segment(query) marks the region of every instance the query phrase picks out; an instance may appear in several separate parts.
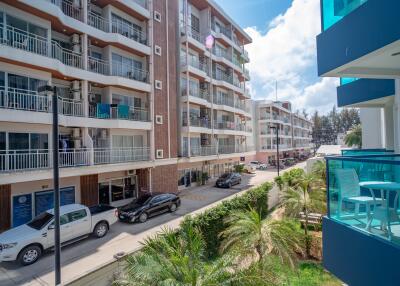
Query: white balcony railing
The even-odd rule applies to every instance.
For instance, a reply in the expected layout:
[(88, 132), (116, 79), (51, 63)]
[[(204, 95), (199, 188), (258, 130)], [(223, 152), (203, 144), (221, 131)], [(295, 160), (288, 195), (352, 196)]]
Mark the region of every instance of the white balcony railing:
[(191, 146), (191, 156), (208, 156), (217, 155), (217, 147), (212, 145), (208, 146), (204, 145), (206, 146)]
[[(140, 161), (148, 161), (150, 155), (149, 148), (145, 147), (138, 147), (136, 148), (117, 148), (95, 149), (75, 149), (59, 150), (59, 159), (60, 167), (75, 167), (106, 164), (126, 163)], [(52, 168), (52, 150), (0, 150), (0, 173), (31, 170), (47, 169)]]
[(119, 62), (112, 62), (112, 75), (114, 76), (118, 76), (127, 78), (143, 82), (147, 82), (148, 84), (149, 79), (149, 75), (147, 71), (133, 67), (132, 65), (117, 63)]
[(0, 108), (10, 109), (23, 110), (41, 112), (51, 112), (51, 101), (50, 97), (38, 95), (37, 91), (31, 91), (22, 89), (12, 88), (8, 88), (6, 91), (4, 85), (2, 88), (0, 85)]
[(111, 24), (112, 28), (111, 29), (112, 33), (117, 33), (142, 44), (147, 45), (147, 40), (146, 33), (145, 33), (122, 21), (118, 19), (113, 19)]
[(89, 117), (93, 118), (104, 119), (117, 119), (121, 120), (142, 121), (146, 122), (149, 121), (149, 111), (145, 109), (138, 108), (134, 108), (126, 105), (115, 105), (99, 103), (97, 104), (89, 104)]
[(84, 117), (85, 115), (84, 109), (84, 105), (82, 101), (64, 98), (59, 98), (58, 103), (58, 110), (59, 114), (70, 116)]
[(62, 47), (61, 47), (59, 43), (53, 40), (52, 41), (52, 58), (57, 59), (64, 64), (70, 66), (81, 69), (83, 69), (83, 66), (82, 55), (71, 50), (66, 49)]
[(61, 9), (64, 14), (77, 20), (82, 21), (83, 21), (83, 14), (82, 9), (80, 5), (80, 1), (72, 0), (74, 1), (64, 0), (46, 0), (57, 6)]
[(88, 57), (88, 69), (89, 71), (105, 75), (110, 75), (110, 66), (109, 62), (101, 59), (99, 59), (92, 57)]
[[(49, 46), (47, 38), (16, 28), (8, 25), (5, 30), (5, 37), (2, 43), (8, 46), (37, 54), (47, 56), (49, 50)], [(0, 30), (3, 30), (3, 24), (0, 24)]]
[(105, 18), (93, 12), (89, 11), (88, 14), (88, 24), (93, 27), (100, 30), (108, 33), (110, 30), (110, 25), (109, 21)]
[(186, 60), (186, 56), (181, 56), (181, 65), (184, 66), (187, 64), (193, 67), (206, 73), (208, 73), (208, 66), (205, 62), (205, 61), (196, 57), (189, 56), (188, 59), (188, 63)]

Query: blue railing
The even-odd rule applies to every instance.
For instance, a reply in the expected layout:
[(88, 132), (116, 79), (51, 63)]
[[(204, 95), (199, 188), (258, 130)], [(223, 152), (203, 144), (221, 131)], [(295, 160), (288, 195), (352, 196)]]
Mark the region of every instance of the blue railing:
[(385, 240), (400, 246), (400, 154), (382, 154), (380, 155), (369, 155), (326, 157), (327, 163), (327, 191), (328, 213), (329, 218), (346, 225), (356, 230), (377, 238)]
[(376, 148), (374, 149), (345, 149), (341, 151), (342, 156), (359, 156), (378, 155), (386, 155), (386, 154), (390, 155), (394, 153), (394, 150), (388, 150), (384, 148)]
[(322, 22), (322, 30), (324, 31), (339, 21), (344, 17), (349, 14), (363, 4), (369, 0), (321, 0)]
[(358, 80), (360, 78), (340, 78), (340, 85), (344, 85)]

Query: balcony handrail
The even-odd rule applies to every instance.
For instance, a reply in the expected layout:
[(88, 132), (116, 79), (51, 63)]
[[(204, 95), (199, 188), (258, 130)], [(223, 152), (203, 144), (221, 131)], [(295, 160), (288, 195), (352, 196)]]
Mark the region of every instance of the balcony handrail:
[(147, 45), (147, 38), (146, 34), (139, 30), (118, 19), (112, 19), (111, 22), (112, 30), (110, 30), (114, 33), (117, 33), (142, 44)]
[(79, 6), (74, 4), (75, 2), (76, 1), (62, 0), (46, 0), (53, 4), (59, 7), (65, 15), (66, 15), (80, 21), (83, 21), (83, 14), (82, 12), (83, 10), (79, 4)]
[(80, 100), (58, 97), (58, 112), (61, 114), (70, 116), (83, 117), (85, 116), (84, 105), (83, 101)]
[(110, 75), (110, 62), (106, 60), (100, 59), (94, 57), (88, 56), (88, 70), (93, 72), (105, 75)]
[[(6, 37), (1, 43), (11, 47), (23, 50), (37, 54), (47, 56), (48, 54), (48, 38), (40, 36), (20, 29), (9, 25), (5, 27)], [(3, 28), (3, 24), (0, 24), (0, 28)]]
[(81, 69), (83, 69), (83, 65), (82, 56), (81, 54), (68, 49), (62, 47), (57, 41), (53, 40), (51, 41), (52, 49), (52, 58), (59, 60), (61, 62), (66, 65), (75, 67)]
[(112, 75), (115, 76), (119, 76), (139, 81), (145, 82), (149, 83), (149, 72), (145, 70), (137, 68), (131, 65), (122, 63), (114, 62), (112, 62)]
[(22, 110), (42, 112), (51, 112), (51, 98), (46, 96), (40, 95), (35, 91), (15, 88), (8, 87), (7, 91), (4, 86), (0, 86), (0, 106), (1, 108)]
[[(89, 118), (105, 119), (109, 119), (110, 120), (117, 119), (135, 121), (142, 121), (146, 122), (149, 121), (149, 112), (147, 109), (134, 107), (126, 105), (119, 105), (113, 106), (112, 104), (100, 103), (94, 104), (96, 105), (90, 104), (89, 107)], [(99, 113), (99, 105), (102, 105), (101, 109), (106, 112)]]
[(93, 27), (97, 29), (101, 30), (108, 33), (109, 31), (110, 33), (110, 21), (109, 21), (105, 18), (91, 11), (88, 11), (88, 24)]
[[(60, 167), (74, 167), (105, 164), (125, 163), (137, 161), (144, 161), (149, 160), (150, 152), (150, 148), (146, 146), (141, 147), (111, 148), (101, 148), (61, 149), (59, 151), (59, 156)], [(27, 170), (47, 169), (52, 168), (52, 149), (32, 149), (28, 150), (0, 150), (0, 172), (20, 171)]]

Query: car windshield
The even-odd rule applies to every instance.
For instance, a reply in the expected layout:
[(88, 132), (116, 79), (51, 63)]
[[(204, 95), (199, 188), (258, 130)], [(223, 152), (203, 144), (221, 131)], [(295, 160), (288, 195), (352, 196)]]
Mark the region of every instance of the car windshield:
[(52, 214), (45, 212), (44, 212), (34, 218), (34, 219), (27, 223), (27, 225), (37, 230), (39, 230), (46, 226), (50, 221), (51, 219), (52, 221), (53, 216)]
[(136, 200), (135, 203), (136, 204), (142, 205), (146, 203), (151, 197), (150, 195), (145, 195), (141, 197)]
[(222, 175), (221, 178), (223, 179), (227, 178), (231, 176), (231, 173), (226, 173)]

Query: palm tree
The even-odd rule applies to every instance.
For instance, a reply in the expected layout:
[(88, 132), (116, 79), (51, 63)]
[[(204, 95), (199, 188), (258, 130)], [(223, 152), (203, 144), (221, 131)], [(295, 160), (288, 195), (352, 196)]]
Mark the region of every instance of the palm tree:
[(354, 126), (346, 135), (344, 139), (344, 140), (347, 146), (351, 147), (353, 146), (357, 146), (360, 150), (362, 147), (362, 128), (360, 124)]
[(326, 182), (326, 164), (325, 160), (320, 160), (322, 161), (315, 161), (312, 167), (311, 173), (324, 182)]
[(318, 179), (312, 174), (305, 174), (295, 187), (287, 187), (283, 192), (281, 199), (282, 205), (284, 206), (286, 215), (297, 218), (302, 211), (304, 214), (304, 225), (305, 247), (306, 253), (308, 257), (310, 256), (311, 242), (308, 232), (309, 220), (309, 214), (312, 212), (326, 213), (325, 193), (322, 186), (322, 180)]
[(189, 223), (183, 225), (178, 233), (170, 229), (164, 229), (161, 233), (154, 237), (145, 240), (143, 244), (143, 248), (139, 253), (132, 255), (127, 258), (127, 266), (124, 274), (122, 278), (114, 282), (114, 285), (157, 286), (169, 285), (180, 286), (203, 286), (230, 285), (232, 276), (229, 271), (232, 259), (226, 256), (210, 263), (205, 260), (205, 242), (199, 230)]
[(299, 237), (297, 233), (296, 225), (290, 220), (275, 220), (270, 217), (263, 218), (260, 212), (252, 208), (250, 210), (237, 212), (232, 213), (227, 219), (226, 222), (228, 225), (226, 229), (219, 234), (222, 239), (221, 248), (221, 253), (234, 252), (238, 252), (243, 255), (249, 255), (257, 253), (258, 258), (258, 262), (262, 262), (265, 256), (270, 253), (275, 254), (288, 263), (293, 266), (296, 257), (296, 253), (301, 250)]

